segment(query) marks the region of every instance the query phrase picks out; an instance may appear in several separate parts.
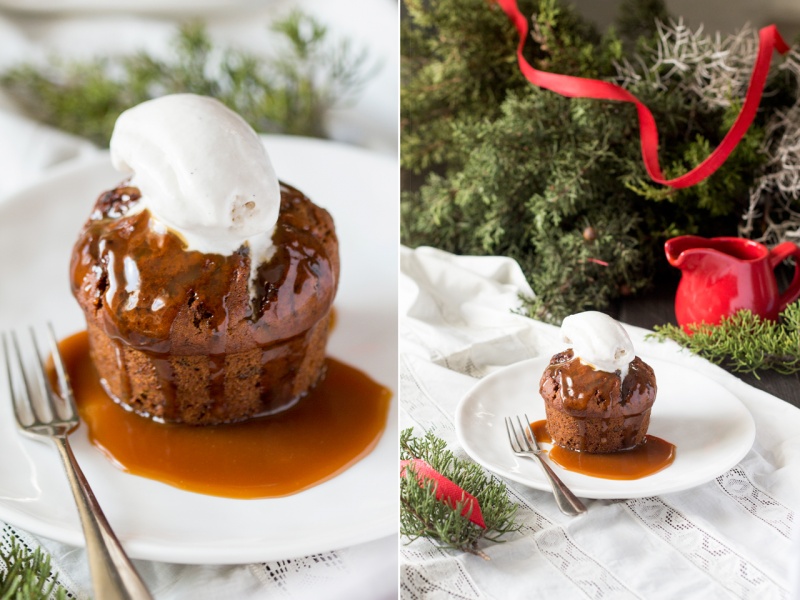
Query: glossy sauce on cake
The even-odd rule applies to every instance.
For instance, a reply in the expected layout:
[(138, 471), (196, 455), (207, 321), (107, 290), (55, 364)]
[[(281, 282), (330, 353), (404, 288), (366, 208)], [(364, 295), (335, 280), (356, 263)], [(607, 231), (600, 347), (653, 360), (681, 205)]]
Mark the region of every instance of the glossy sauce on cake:
[(638, 357), (631, 361), (625, 378), (593, 368), (574, 356), (572, 349), (553, 355), (541, 378), (540, 391), (544, 399), (550, 427), (560, 445), (570, 449), (585, 452), (607, 452), (611, 448), (618, 450), (630, 448), (642, 442), (649, 423), (650, 411), (656, 394), (654, 373), (651, 368)]
[(335, 476), (368, 454), (377, 444), (384, 429), (392, 393), (359, 371), (329, 358), (325, 378), (295, 406), (278, 414), (237, 423), (199, 427), (177, 424), (158, 423), (125, 410), (110, 400), (101, 386), (88, 355), (88, 339), (85, 331), (65, 339), (59, 345), (71, 381), (82, 420), (91, 441), (124, 470), (194, 492), (233, 498), (259, 498), (283, 496), (301, 491)]
[(330, 311), (338, 280), (338, 247), (331, 216), (292, 187), (281, 185), (281, 210), (272, 238), (272, 256), (256, 268), (254, 281), (250, 281), (251, 265), (246, 244), (229, 256), (187, 250), (181, 238), (152, 219), (147, 210), (136, 210), (140, 190), (126, 185), (101, 195), (73, 250), (70, 272), (73, 292), (85, 312), (93, 358), (104, 386), (112, 397), (139, 413), (162, 420), (204, 424), (234, 421), (287, 408), (316, 383), (324, 371), (324, 349), (329, 327)]
[[(101, 195), (76, 244), (71, 266), (73, 292), (90, 292), (95, 310), (107, 305), (103, 324), (111, 334), (139, 349), (162, 354), (200, 349), (219, 352), (228, 348), (234, 351), (251, 340), (264, 344), (283, 338), (293, 327), (306, 329), (317, 321), (320, 306), (331, 304), (334, 295), (337, 269), (331, 257), (329, 240), (335, 242), (330, 216), (293, 187), (282, 185), (281, 211), (277, 227), (273, 235), (274, 253), (271, 259), (258, 267), (253, 301), (241, 302), (241, 284), (246, 275), (248, 252), (245, 245), (229, 256), (186, 250), (184, 242), (174, 233), (155, 227), (147, 210), (126, 215), (140, 197), (136, 187), (122, 186)], [(175, 331), (188, 314), (194, 325), (214, 333), (203, 340), (192, 331), (175, 337)], [(247, 327), (244, 331), (247, 340), (224, 339), (228, 326), (244, 319)]]

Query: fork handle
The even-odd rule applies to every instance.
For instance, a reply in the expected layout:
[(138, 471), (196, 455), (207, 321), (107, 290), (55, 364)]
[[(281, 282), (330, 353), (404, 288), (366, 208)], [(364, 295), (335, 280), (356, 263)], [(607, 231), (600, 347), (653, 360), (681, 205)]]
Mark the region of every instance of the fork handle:
[(76, 460), (66, 437), (54, 437), (54, 441), (64, 464), (80, 517), (86, 543), (86, 548), (95, 597), (105, 600), (153, 600), (151, 595), (132, 564), (108, 523), (85, 477)]
[(586, 507), (558, 477), (539, 453), (531, 453), (538, 461), (551, 484), (554, 494), (555, 500), (560, 510), (568, 515), (574, 516), (586, 512)]

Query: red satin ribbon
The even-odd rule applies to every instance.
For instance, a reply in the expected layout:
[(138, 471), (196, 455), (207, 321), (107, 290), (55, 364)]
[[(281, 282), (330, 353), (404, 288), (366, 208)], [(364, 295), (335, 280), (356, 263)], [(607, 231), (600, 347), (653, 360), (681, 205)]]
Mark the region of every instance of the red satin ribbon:
[(459, 502), (465, 502), (461, 512), (462, 516), (468, 516), (469, 520), (484, 529), (486, 528), (479, 504), (477, 499), (452, 481), (440, 474), (424, 461), (420, 459), (401, 461), (401, 478), (406, 476), (406, 468), (408, 464), (413, 464), (418, 482), (422, 486), (427, 479), (433, 480), (436, 484), (435, 493), (436, 499), (455, 509)]
[(633, 103), (637, 109), (639, 124), (642, 156), (647, 172), (655, 182), (675, 188), (689, 187), (702, 181), (714, 173), (725, 161), (744, 135), (755, 117), (768, 73), (773, 50), (784, 54), (790, 49), (773, 24), (760, 29), (758, 53), (743, 106), (733, 125), (717, 148), (701, 163), (689, 172), (672, 180), (665, 179), (658, 161), (658, 133), (653, 115), (645, 105), (624, 88), (609, 82), (545, 72), (534, 69), (525, 59), (522, 51), (528, 36), (528, 21), (519, 11), (516, 0), (496, 0), (509, 17), (517, 29), (520, 39), (517, 51), (519, 66), (522, 73), (532, 84), (568, 97), (575, 97), (613, 100)]

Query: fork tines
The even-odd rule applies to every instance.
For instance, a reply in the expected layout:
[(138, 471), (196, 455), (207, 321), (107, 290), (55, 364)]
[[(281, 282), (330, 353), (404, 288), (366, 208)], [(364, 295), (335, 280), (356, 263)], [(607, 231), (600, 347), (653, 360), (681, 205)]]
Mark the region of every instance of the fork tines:
[[(535, 436), (531, 428), (527, 415), (525, 415), (525, 424), (523, 424), (519, 416), (515, 416), (520, 429), (515, 426), (511, 417), (505, 417), (505, 422), (510, 444), (514, 452), (539, 452), (538, 444), (536, 443)], [(522, 441), (520, 442), (520, 433)]]
[(76, 411), (71, 387), (65, 367), (57, 345), (52, 325), (48, 323), (47, 336), (57, 380), (58, 394), (53, 390), (48, 372), (34, 330), (30, 327), (30, 346), (35, 359), (32, 377), (26, 368), (21, 345), (15, 332), (0, 332), (2, 343), (7, 381), (16, 420), (21, 429), (47, 425), (66, 425), (76, 419)]

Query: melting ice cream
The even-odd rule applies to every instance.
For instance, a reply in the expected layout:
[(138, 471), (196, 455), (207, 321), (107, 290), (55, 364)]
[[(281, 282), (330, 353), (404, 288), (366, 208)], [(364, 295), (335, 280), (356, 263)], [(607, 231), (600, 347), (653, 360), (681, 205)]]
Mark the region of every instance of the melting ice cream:
[(574, 355), (580, 358), (583, 363), (591, 366), (597, 370), (612, 373), (620, 370), (622, 379), (626, 377), (629, 363), (635, 358), (634, 348), (629, 336), (622, 326), (615, 320), (606, 314), (595, 311), (588, 311), (567, 316), (562, 323), (561, 330), (564, 341), (572, 346)]
[(211, 254), (230, 255), (246, 243), (250, 248), (252, 263), (257, 264), (269, 254), (272, 234), (280, 210), (280, 185), (270, 160), (258, 136), (242, 118), (215, 99), (191, 94), (179, 94), (161, 97), (142, 103), (122, 113), (116, 123), (110, 144), (112, 164), (120, 171), (132, 174), (131, 184), (142, 192), (141, 208), (146, 208), (156, 220), (183, 238), (189, 249)]

